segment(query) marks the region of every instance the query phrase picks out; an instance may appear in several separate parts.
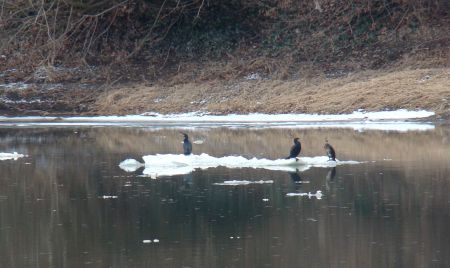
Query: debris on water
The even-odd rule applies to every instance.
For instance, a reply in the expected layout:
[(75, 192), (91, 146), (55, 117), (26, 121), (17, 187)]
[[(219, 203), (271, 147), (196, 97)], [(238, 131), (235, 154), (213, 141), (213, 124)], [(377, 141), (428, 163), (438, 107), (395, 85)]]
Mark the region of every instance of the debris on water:
[(194, 140), (193, 143), (196, 144), (203, 144), (204, 142), (204, 140)]
[(267, 198), (263, 198), (262, 201), (264, 202), (268, 202), (270, 200)]
[(161, 241), (158, 239), (154, 239), (153, 242), (155, 243), (159, 243)]
[(150, 240), (145, 240), (141, 241), (145, 244), (148, 243), (152, 243), (152, 242), (151, 238)]

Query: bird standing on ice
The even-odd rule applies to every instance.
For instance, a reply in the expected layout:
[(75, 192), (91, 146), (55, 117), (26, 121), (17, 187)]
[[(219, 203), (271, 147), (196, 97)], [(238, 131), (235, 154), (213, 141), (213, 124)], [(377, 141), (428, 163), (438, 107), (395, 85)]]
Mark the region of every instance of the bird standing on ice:
[(329, 161), (336, 161), (335, 158), (336, 158), (336, 154), (334, 148), (329, 144), (327, 138), (325, 141), (324, 149), (325, 149), (327, 154), (329, 158)]
[(294, 145), (291, 147), (290, 154), (286, 159), (296, 158), (300, 153), (301, 151), (301, 144), (299, 140), (299, 138), (294, 138)]
[(190, 155), (192, 152), (192, 144), (189, 140), (189, 138), (187, 134), (185, 133), (181, 133), (184, 137), (183, 143), (183, 147), (184, 155)]

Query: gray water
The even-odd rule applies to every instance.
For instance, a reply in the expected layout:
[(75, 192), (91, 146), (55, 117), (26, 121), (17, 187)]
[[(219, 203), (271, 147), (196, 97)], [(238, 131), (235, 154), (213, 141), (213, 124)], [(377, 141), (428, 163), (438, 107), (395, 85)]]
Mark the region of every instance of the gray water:
[[(237, 155), (275, 159), (286, 157), (294, 136), (302, 138), (303, 156), (324, 155), (323, 142), (326, 138), (334, 145), (339, 159), (361, 161), (356, 165), (344, 165), (334, 168), (311, 168), (303, 172), (287, 172), (245, 168), (239, 169), (216, 168), (196, 171), (190, 174), (154, 179), (140, 176), (143, 170), (127, 173), (117, 166), (125, 158), (139, 159), (146, 154), (181, 153), (181, 137), (178, 129), (126, 128), (49, 128), (0, 128), (0, 152), (20, 152), (29, 156), (16, 160), (0, 161), (0, 267), (367, 267), (450, 267), (450, 127), (437, 127), (431, 131), (405, 133), (374, 131), (360, 132), (348, 129), (236, 129), (222, 128), (185, 130), (195, 140), (204, 140), (203, 144), (194, 145), (194, 153), (207, 153), (214, 156)], [(274, 180), (272, 184), (254, 184), (243, 186), (226, 186), (214, 185), (229, 180)], [(317, 192), (322, 191), (322, 198), (299, 196), (288, 197), (287, 193)], [(102, 196), (118, 196), (106, 199)]]

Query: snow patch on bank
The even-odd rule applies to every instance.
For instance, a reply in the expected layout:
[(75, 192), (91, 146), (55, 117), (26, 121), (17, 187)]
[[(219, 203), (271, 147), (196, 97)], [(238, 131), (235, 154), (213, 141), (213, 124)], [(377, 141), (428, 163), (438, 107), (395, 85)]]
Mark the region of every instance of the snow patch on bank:
[(220, 166), (230, 168), (258, 168), (271, 170), (293, 172), (304, 171), (312, 167), (333, 167), (337, 165), (350, 164), (358, 164), (361, 162), (353, 161), (329, 161), (328, 156), (303, 157), (296, 159), (279, 159), (273, 160), (262, 158), (263, 159), (253, 158), (249, 159), (241, 156), (236, 156), (214, 157), (204, 153), (200, 155), (194, 155), (160, 154), (143, 156), (144, 164), (134, 159), (126, 159), (119, 164), (119, 167), (126, 172), (133, 172), (144, 166), (143, 175), (155, 179), (164, 176), (170, 176), (188, 174), (192, 172), (196, 169), (205, 169), (218, 167)]

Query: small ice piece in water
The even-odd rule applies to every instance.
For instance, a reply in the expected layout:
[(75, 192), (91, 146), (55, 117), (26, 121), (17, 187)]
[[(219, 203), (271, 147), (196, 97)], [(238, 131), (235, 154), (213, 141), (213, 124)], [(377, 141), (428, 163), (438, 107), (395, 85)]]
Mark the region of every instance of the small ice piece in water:
[(310, 194), (309, 192), (309, 196), (308, 194), (309, 198), (310, 198), (314, 196), (318, 199), (322, 199), (322, 195), (323, 197), (322, 191), (318, 190), (315, 194)]
[(309, 194), (305, 193), (288, 193), (285, 195), (291, 197), (294, 196), (306, 196)]
[(152, 240), (150, 239), (148, 240), (143, 240), (142, 242), (146, 244), (147, 243), (152, 243)]
[(154, 239), (153, 242), (155, 243), (159, 243), (161, 241), (158, 239)]
[(267, 198), (263, 198), (262, 201), (264, 202), (268, 202), (270, 200)]
[(127, 159), (123, 161), (119, 164), (119, 167), (123, 170), (127, 172), (133, 172), (137, 170), (143, 166), (145, 165), (141, 163), (140, 162), (134, 159)]
[(4, 152), (0, 153), (0, 160), (11, 160), (9, 159), (17, 160), (19, 158), (25, 157), (25, 155), (17, 153), (18, 152), (10, 153), (2, 153)]
[(322, 191), (318, 190), (318, 191), (315, 192), (317, 193), (310, 193), (312, 192), (304, 193), (288, 193), (285, 195), (291, 197), (294, 196), (308, 196), (308, 198), (316, 197), (318, 199), (322, 199), (323, 193), (322, 195)]
[(265, 180), (256, 181), (238, 180), (232, 180), (230, 181), (225, 181), (222, 183), (214, 183), (214, 185), (229, 186), (250, 185), (248, 184), (269, 184), (273, 183), (273, 180), (269, 180), (263, 181)]
[(232, 236), (230, 236), (230, 239), (234, 239), (234, 237)]
[(104, 195), (100, 198), (107, 199), (116, 199), (119, 197), (117, 196), (112, 196)]

